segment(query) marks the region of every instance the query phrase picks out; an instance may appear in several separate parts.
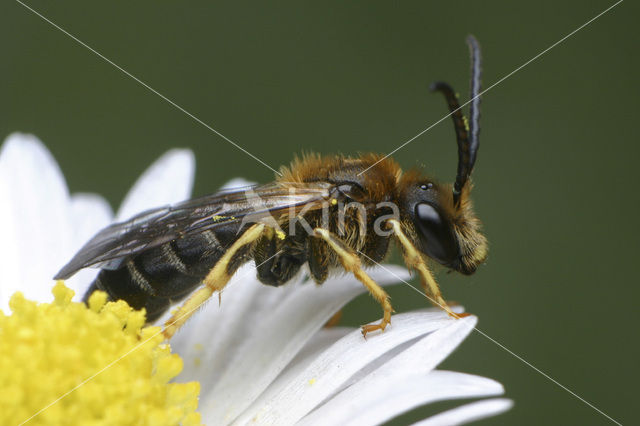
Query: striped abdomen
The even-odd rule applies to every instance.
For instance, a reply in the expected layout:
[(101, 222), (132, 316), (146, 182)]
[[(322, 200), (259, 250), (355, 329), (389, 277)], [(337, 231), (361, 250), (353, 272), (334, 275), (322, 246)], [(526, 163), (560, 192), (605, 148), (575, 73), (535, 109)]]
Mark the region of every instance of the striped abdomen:
[(237, 225), (231, 223), (229, 226), (218, 228), (214, 231), (208, 230), (201, 233), (182, 237), (160, 246), (149, 249), (134, 257), (125, 260), (119, 268), (114, 270), (102, 269), (83, 298), (85, 302), (93, 291), (100, 290), (107, 292), (111, 300), (123, 299), (136, 309), (146, 308), (148, 322), (153, 321), (162, 315), (172, 303), (185, 297), (198, 286), (236, 238)]

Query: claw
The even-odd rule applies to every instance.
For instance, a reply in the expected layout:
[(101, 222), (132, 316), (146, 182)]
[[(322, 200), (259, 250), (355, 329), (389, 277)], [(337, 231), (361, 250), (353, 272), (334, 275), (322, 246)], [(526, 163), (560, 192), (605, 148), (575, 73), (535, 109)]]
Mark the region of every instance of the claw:
[(386, 326), (390, 324), (390, 320), (385, 318), (384, 318), (377, 324), (372, 324), (364, 325), (361, 327), (361, 331), (363, 335), (363, 336), (366, 340), (367, 333), (368, 333), (379, 330), (383, 332), (385, 330)]

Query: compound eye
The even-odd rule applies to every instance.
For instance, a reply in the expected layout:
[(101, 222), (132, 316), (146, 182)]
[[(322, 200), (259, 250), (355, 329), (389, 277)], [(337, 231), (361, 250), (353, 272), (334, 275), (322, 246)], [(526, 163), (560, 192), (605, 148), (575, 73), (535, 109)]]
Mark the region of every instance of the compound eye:
[(417, 224), (421, 234), (421, 240), (424, 252), (429, 256), (444, 264), (448, 264), (454, 262), (458, 256), (458, 246), (452, 228), (442, 217), (436, 208), (427, 203), (421, 203), (416, 206), (415, 211), (417, 219)]

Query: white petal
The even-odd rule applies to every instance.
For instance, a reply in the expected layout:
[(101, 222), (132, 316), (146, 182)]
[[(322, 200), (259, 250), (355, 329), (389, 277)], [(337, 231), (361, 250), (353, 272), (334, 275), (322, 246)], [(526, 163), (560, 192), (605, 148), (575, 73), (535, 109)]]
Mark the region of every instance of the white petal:
[(151, 208), (160, 207), (187, 199), (191, 195), (195, 166), (195, 160), (192, 151), (185, 149), (172, 149), (155, 161), (140, 177), (126, 196), (118, 212), (116, 220), (120, 221), (128, 219), (136, 214)]
[[(393, 374), (397, 374), (399, 368), (410, 372), (424, 371), (425, 373), (434, 368), (442, 360), (462, 341), (477, 322), (476, 316), (460, 321), (454, 322), (440, 330), (436, 331), (421, 339), (420, 343), (411, 342), (397, 347), (381, 356), (360, 370), (343, 385), (342, 389), (346, 388), (359, 381), (364, 380), (368, 376), (378, 374), (385, 369)], [(442, 313), (440, 308), (429, 308), (421, 311), (425, 312)], [(406, 368), (411, 363), (416, 363), (417, 367)], [(395, 367), (399, 363), (404, 367)]]
[[(337, 423), (348, 425), (378, 425), (401, 413), (422, 405), (444, 400), (483, 397), (500, 395), (504, 393), (502, 385), (494, 380), (478, 376), (455, 372), (435, 370), (426, 375), (403, 377), (390, 376), (392, 380), (379, 385), (378, 389), (385, 397), (376, 401), (373, 405), (360, 406), (360, 399), (352, 400), (347, 409), (355, 415), (345, 423)], [(329, 421), (327, 424), (334, 424)]]
[[(300, 375), (318, 356), (329, 348), (338, 341), (356, 330), (352, 328), (340, 327), (321, 329), (307, 344), (286, 367), (276, 379), (269, 386), (265, 392), (269, 395), (273, 395), (277, 394), (286, 387), (289, 382)], [(360, 332), (358, 328), (357, 332)]]
[(270, 310), (291, 293), (295, 286), (289, 285), (275, 288), (259, 284), (256, 279), (255, 265), (247, 264), (238, 271), (221, 294), (221, 305), (216, 295), (185, 325), (171, 341), (172, 348), (184, 359), (184, 369), (179, 377), (180, 381), (197, 380), (201, 382), (201, 395), (207, 394), (218, 381), (223, 372), (228, 369), (228, 364), (235, 356), (240, 347), (248, 337), (251, 329), (270, 315)]
[(512, 400), (500, 398), (496, 398), (486, 400), (478, 401), (463, 405), (459, 407), (452, 409), (415, 423), (410, 426), (456, 426), (493, 416), (500, 414), (510, 409), (514, 405)]
[(108, 225), (113, 220), (113, 211), (107, 201), (100, 195), (88, 193), (76, 193), (71, 196), (71, 211), (73, 219), (73, 225), (74, 249), (79, 249), (92, 237), (100, 230)]
[[(319, 286), (309, 283), (305, 285), (295, 286), (287, 297), (273, 304), (265, 304), (262, 309), (257, 311), (260, 315), (255, 323), (250, 323), (250, 327), (243, 336), (245, 341), (225, 369), (213, 390), (201, 393), (201, 412), (208, 423), (219, 423), (231, 421), (249, 405), (275, 378), (313, 335), (337, 310), (358, 294), (364, 291), (363, 286), (351, 276), (344, 276), (330, 280)], [(371, 275), (377, 277), (380, 284), (398, 280), (387, 271), (373, 270)], [(406, 273), (401, 268), (395, 267), (398, 274)]]
[[(430, 389), (423, 389), (416, 385), (424, 378), (462, 342), (478, 321), (474, 316), (449, 323), (450, 324), (428, 335), (337, 395), (302, 420), (302, 424), (310, 425), (319, 423), (349, 425), (373, 425), (382, 423), (427, 402), (432, 396)], [(428, 399), (421, 400), (421, 395)]]
[[(73, 253), (77, 252), (86, 242), (100, 230), (109, 225), (113, 217), (113, 212), (107, 201), (99, 195), (93, 194), (79, 193), (81, 194), (73, 194), (71, 198), (71, 212), (73, 219), (73, 224), (72, 228), (73, 236)], [(98, 269), (84, 269), (79, 271), (72, 277), (66, 281), (66, 285), (75, 291), (74, 300), (78, 301), (81, 300), (88, 287), (98, 273)]]
[(72, 253), (71, 217), (69, 206), (69, 196), (65, 180), (53, 156), (35, 136), (15, 133), (7, 138), (0, 153), (0, 222), (3, 227), (2, 243), (0, 247), (0, 308), (7, 313), (9, 297), (19, 289), (30, 299), (43, 301), (51, 299), (50, 291), (53, 284), (52, 277)]
[[(361, 397), (341, 402), (345, 405), (339, 410), (347, 410), (352, 413), (352, 418), (346, 417), (336, 423), (332, 420), (343, 417), (338, 415), (328, 418), (322, 418), (322, 424), (360, 425), (377, 425), (383, 423), (399, 414), (419, 406), (439, 401), (500, 395), (505, 391), (501, 384), (493, 380), (478, 376), (455, 372), (435, 370), (426, 375), (410, 376), (403, 375), (399, 376), (391, 375), (386, 383), (378, 383), (376, 389), (383, 398), (368, 398), (368, 404), (361, 405)], [(305, 419), (304, 424), (318, 424), (318, 418), (309, 416), (309, 420)], [(277, 424), (291, 424), (287, 421), (283, 422), (279, 419)], [(326, 414), (331, 412), (322, 411)]]
[(355, 331), (355, 329), (350, 327), (332, 327), (328, 328), (323, 328), (316, 333), (310, 341), (304, 346), (290, 363), (284, 371), (284, 373), (296, 368), (304, 368), (308, 365), (319, 355), (339, 340), (343, 338), (347, 335)]
[[(185, 366), (179, 380), (200, 380), (202, 386), (201, 395), (207, 394), (211, 389), (211, 383), (217, 383), (220, 375), (228, 369), (228, 362), (233, 359), (240, 346), (248, 339), (249, 334), (256, 324), (269, 317), (298, 287), (303, 276), (301, 275), (285, 285), (277, 288), (264, 285), (257, 281), (255, 266), (247, 264), (238, 271), (224, 290), (221, 299), (223, 303), (219, 306), (216, 296), (193, 316), (171, 341), (172, 347), (184, 360)], [(371, 271), (371, 276), (382, 284), (395, 282), (396, 278), (388, 272), (376, 269)], [(402, 277), (407, 277), (409, 272), (397, 266), (387, 265), (391, 272)], [(156, 323), (161, 325), (170, 315), (166, 315)], [(352, 279), (345, 277), (332, 279), (337, 280)]]
[(220, 189), (221, 190), (229, 190), (249, 187), (253, 186), (257, 183), (255, 182), (249, 181), (243, 178), (234, 178), (224, 184)]
[(401, 344), (450, 324), (454, 320), (442, 312), (412, 312), (393, 316), (391, 324), (385, 332), (363, 339), (359, 331), (355, 331), (337, 342), (330, 348), (319, 356), (303, 371), (293, 378), (287, 378), (286, 383), (282, 383), (284, 375), (258, 398), (237, 420), (237, 424), (245, 424), (257, 418), (260, 424), (291, 424), (303, 416), (336, 391), (352, 376), (370, 362)]

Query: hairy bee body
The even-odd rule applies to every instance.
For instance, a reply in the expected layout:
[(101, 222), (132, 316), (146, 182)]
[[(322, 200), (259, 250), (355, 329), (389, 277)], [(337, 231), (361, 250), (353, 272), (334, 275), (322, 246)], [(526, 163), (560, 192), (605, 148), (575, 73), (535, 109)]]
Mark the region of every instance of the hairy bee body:
[[(390, 240), (389, 236), (380, 236), (371, 229), (377, 218), (390, 211), (375, 208), (381, 201), (393, 202), (400, 168), (392, 159), (385, 159), (361, 178), (356, 175), (380, 160), (382, 156), (368, 155), (358, 159), (309, 155), (293, 163), (278, 180), (281, 186), (295, 188), (305, 184), (321, 181), (330, 183), (341, 190), (334, 195), (335, 205), (329, 203), (324, 220), (322, 210), (312, 210), (299, 217), (280, 217), (278, 222), (284, 233), (267, 232), (254, 244), (235, 254), (225, 269), (230, 276), (244, 263), (255, 259), (258, 279), (266, 285), (279, 286), (289, 282), (306, 263), (312, 278), (319, 284), (325, 281), (331, 272), (341, 268), (340, 261), (324, 242), (310, 235), (307, 230), (325, 226), (334, 234), (345, 236), (344, 242), (359, 253), (365, 266), (381, 261), (387, 256)], [(96, 290), (105, 290), (112, 300), (123, 299), (137, 309), (146, 308), (148, 321), (153, 321), (163, 314), (170, 305), (184, 298), (200, 285), (206, 276), (247, 226), (234, 221), (200, 233), (182, 236), (127, 259), (115, 269), (102, 269), (85, 295), (85, 300)], [(355, 200), (367, 210), (363, 216), (358, 213), (362, 210), (350, 209), (347, 204)], [(344, 220), (341, 225), (337, 220), (339, 210), (346, 208)]]
[[(309, 155), (293, 162), (291, 168), (283, 170), (283, 175), (279, 180), (285, 184), (307, 184), (319, 181), (328, 182), (338, 189), (325, 210), (313, 210), (298, 218), (285, 217), (279, 224), (281, 228), (290, 231), (283, 235), (270, 233), (258, 241), (254, 255), (260, 281), (270, 285), (281, 285), (290, 280), (304, 264), (308, 264), (310, 274), (317, 284), (324, 282), (332, 271), (343, 269), (336, 253), (324, 241), (312, 235), (311, 230), (321, 228), (341, 237), (342, 241), (355, 252), (359, 253), (362, 263), (368, 266), (385, 259), (389, 245), (389, 236), (374, 232), (373, 225), (378, 218), (390, 212), (379, 206), (381, 202), (393, 202), (396, 184), (396, 174), (400, 169), (392, 159), (386, 159), (377, 164), (365, 178), (357, 175), (380, 160), (383, 156), (369, 155), (355, 159), (336, 156), (328, 157)], [(358, 204), (351, 208), (350, 203)]]
[(167, 323), (163, 333), (168, 339), (213, 294), (222, 290), (239, 267), (250, 260), (255, 260), (258, 279), (264, 284), (278, 286), (288, 282), (306, 265), (313, 280), (320, 284), (335, 270), (351, 272), (382, 306), (384, 314), (380, 324), (363, 326), (363, 333), (384, 329), (390, 323), (392, 308), (388, 295), (362, 268), (380, 263), (386, 257), (392, 239), (399, 244), (407, 267), (418, 272), (426, 296), (453, 316), (428, 266), (429, 259), (464, 274), (472, 274), (487, 256), (487, 243), (471, 204), (471, 175), (479, 146), (480, 48), (474, 37), (468, 36), (472, 68), (470, 121), (464, 117), (454, 90), (444, 82), (434, 83), (431, 88), (444, 94), (453, 120), (458, 146), (458, 168), (454, 184), (442, 184), (416, 170), (403, 172), (397, 163), (387, 156), (368, 154), (356, 157), (307, 155), (295, 160), (273, 183), (227, 191), (143, 212), (127, 221), (111, 225), (98, 233), (56, 275), (55, 279), (66, 279), (82, 268), (99, 266), (101, 270), (85, 296), (85, 301), (95, 289), (105, 290), (112, 300), (123, 299), (136, 308), (146, 308), (148, 322), (155, 320), (174, 302), (190, 296)]

